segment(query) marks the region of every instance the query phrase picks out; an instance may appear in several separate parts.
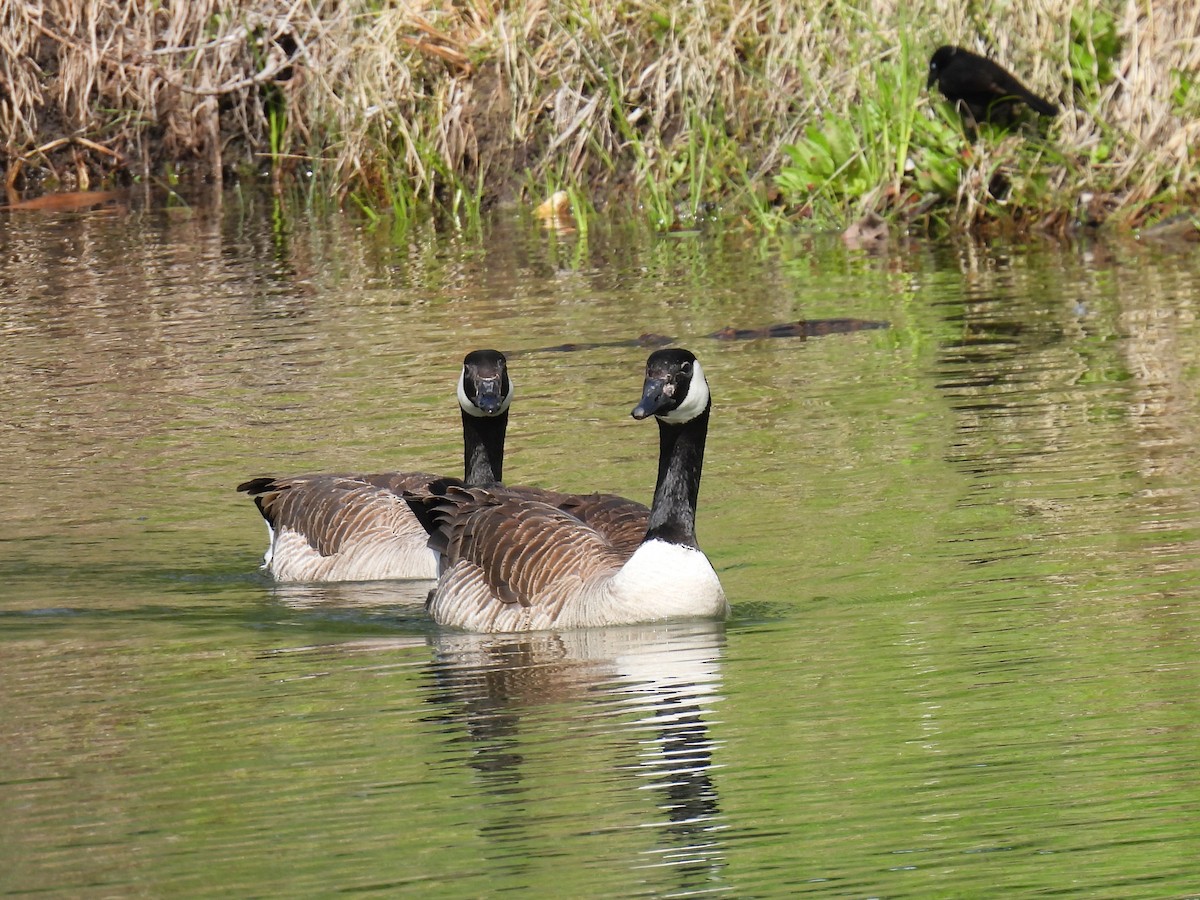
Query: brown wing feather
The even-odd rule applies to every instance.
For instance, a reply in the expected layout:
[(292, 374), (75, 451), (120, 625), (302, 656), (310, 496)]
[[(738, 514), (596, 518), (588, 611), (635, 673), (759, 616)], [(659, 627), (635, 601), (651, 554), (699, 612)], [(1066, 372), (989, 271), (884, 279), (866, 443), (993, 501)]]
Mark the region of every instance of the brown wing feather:
[(606, 538), (615, 549), (632, 554), (644, 539), (649, 523), (649, 508), (642, 504), (614, 494), (598, 493), (579, 495), (537, 488), (518, 486), (505, 489), (507, 493), (538, 501), (556, 507), (595, 529)]
[(407, 491), (421, 490), (426, 486), (435, 481), (448, 485), (463, 485), (462, 480), (458, 478), (433, 475), (421, 472), (410, 473), (394, 472), (389, 472), (359, 476), (355, 476), (361, 480), (400, 495)]
[(451, 488), (444, 498), (435, 501), (438, 529), (445, 537), (445, 563), (448, 568), (464, 562), (474, 565), (494, 596), (504, 602), (528, 606), (543, 602), (562, 602), (561, 581), (577, 583), (620, 567), (630, 555), (613, 545), (602, 533), (568, 512), (517, 491)]
[(647, 531), (650, 510), (642, 504), (613, 494), (592, 493), (594, 494), (572, 496), (556, 506), (573, 515), (604, 535), (614, 548), (630, 556), (644, 540)]
[(302, 535), (319, 554), (327, 557), (341, 552), (347, 541), (372, 529), (384, 529), (396, 534), (406, 534), (420, 530), (400, 495), (400, 490), (412, 490), (427, 484), (437, 477), (421, 473), (385, 473), (371, 476), (343, 475), (317, 475), (254, 479), (239, 486), (238, 490), (250, 494), (273, 530), (287, 529)]

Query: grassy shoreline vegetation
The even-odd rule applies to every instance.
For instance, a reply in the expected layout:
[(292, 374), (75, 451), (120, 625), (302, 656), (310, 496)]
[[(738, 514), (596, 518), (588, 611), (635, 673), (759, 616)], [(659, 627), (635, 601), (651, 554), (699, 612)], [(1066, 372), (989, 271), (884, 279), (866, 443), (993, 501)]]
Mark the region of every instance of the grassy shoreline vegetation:
[[(426, 208), (467, 216), (498, 203), (535, 203), (563, 191), (577, 219), (599, 208), (629, 205), (661, 228), (684, 227), (705, 216), (740, 217), (767, 230), (797, 223), (836, 228), (875, 214), (895, 226), (937, 231), (1007, 227), (1060, 232), (1083, 224), (1135, 228), (1173, 217), (1194, 234), (1200, 190), (1200, 5), (1190, 0), (1016, 4), (987, 0), (950, 9), (930, 1), (696, 0), (692, 2), (442, 2), (211, 0), (174, 4), (145, 0), (0, 0), (0, 118), (9, 201), (44, 192), (266, 178), (280, 191), (301, 190), (312, 200), (409, 218)], [(1064, 109), (1052, 123), (972, 135), (940, 96), (925, 89), (928, 55), (941, 43), (956, 43), (994, 57)]]

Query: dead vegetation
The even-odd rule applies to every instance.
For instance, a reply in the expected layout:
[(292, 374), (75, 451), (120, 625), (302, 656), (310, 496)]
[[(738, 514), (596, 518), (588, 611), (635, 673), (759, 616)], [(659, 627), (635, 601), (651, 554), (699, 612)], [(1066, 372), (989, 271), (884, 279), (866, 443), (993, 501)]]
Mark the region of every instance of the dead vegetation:
[[(788, 145), (828, 114), (853, 113), (880, 60), (894, 60), (901, 42), (931, 48), (947, 41), (986, 48), (1066, 106), (1055, 135), (1063, 150), (1046, 175), (1047, 197), (1100, 192), (1111, 205), (1150, 204), (1167, 195), (1194, 196), (1200, 186), (1200, 6), (1188, 0), (1088, 5), (1117, 23), (1120, 49), (1091, 95), (1080, 94), (1069, 59), (1081, 8), (1064, 0), (1014, 6), (994, 1), (948, 12), (936, 2), (764, 0), (590, 4), (536, 0), (523, 3), (349, 0), (203, 0), (166, 4), (144, 0), (0, 0), (0, 114), (8, 191), (79, 190), (187, 174), (213, 181), (268, 172), (278, 183), (301, 172), (339, 199), (351, 194), (374, 207), (466, 196), (485, 202), (573, 186), (598, 202), (608, 196), (657, 198), (662, 204), (763, 203)], [(991, 177), (985, 153), (964, 183)], [(975, 203), (959, 203), (967, 220), (982, 214)]]

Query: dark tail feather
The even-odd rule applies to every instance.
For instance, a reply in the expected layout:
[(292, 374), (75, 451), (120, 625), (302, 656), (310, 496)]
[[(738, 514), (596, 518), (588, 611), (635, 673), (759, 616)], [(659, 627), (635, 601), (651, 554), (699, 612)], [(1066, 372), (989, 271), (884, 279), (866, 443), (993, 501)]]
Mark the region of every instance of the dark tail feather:
[(239, 492), (243, 492), (252, 496), (268, 492), (275, 489), (275, 477), (258, 477), (239, 484), (236, 489)]
[(1027, 92), (1024, 98), (1023, 98), (1028, 106), (1039, 114), (1051, 117), (1057, 116), (1059, 112), (1059, 107), (1031, 92)]
[(252, 498), (260, 513), (273, 530), (276, 526), (276, 518), (278, 514), (278, 492), (283, 489), (274, 477), (258, 477), (239, 484), (235, 490), (245, 493)]
[(450, 545), (447, 531), (442, 527), (447, 509), (445, 498), (448, 489), (459, 486), (460, 482), (456, 479), (439, 479), (431, 482), (420, 490), (406, 490), (400, 494), (421, 525), (429, 535), (428, 547), (438, 553), (444, 555)]
[(425, 493), (406, 492), (401, 495), (421, 525), (430, 535), (434, 535), (438, 530), (439, 522), (437, 515), (438, 508), (442, 499)]

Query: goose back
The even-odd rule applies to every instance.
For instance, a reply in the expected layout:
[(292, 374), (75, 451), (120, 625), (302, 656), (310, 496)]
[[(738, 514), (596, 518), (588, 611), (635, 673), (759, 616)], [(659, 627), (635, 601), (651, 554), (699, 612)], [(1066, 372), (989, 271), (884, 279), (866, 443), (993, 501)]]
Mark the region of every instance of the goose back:
[(613, 548), (628, 555), (641, 544), (646, 535), (650, 518), (650, 508), (640, 503), (615, 494), (595, 492), (581, 495), (525, 486), (505, 487), (505, 494), (519, 496), (530, 501), (537, 501), (553, 506), (589, 526), (605, 538)]

